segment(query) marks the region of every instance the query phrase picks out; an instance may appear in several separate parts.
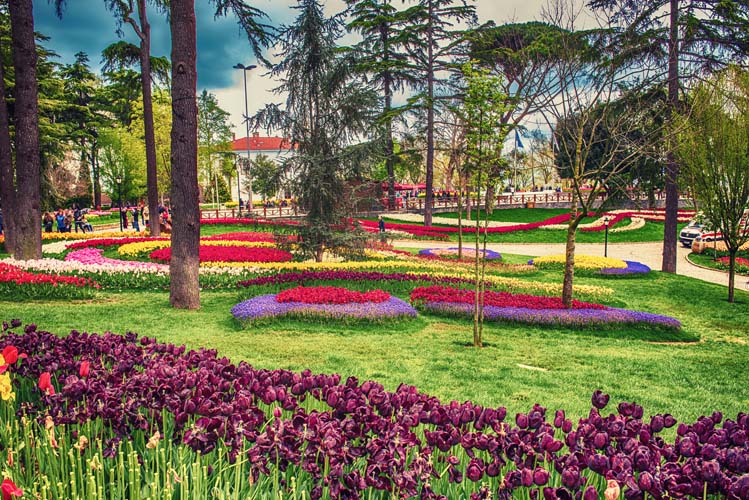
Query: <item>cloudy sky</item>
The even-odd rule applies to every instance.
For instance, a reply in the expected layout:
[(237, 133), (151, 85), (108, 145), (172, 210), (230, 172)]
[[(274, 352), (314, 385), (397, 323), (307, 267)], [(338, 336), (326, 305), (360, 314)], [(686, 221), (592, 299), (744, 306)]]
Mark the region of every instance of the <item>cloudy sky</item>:
[[(221, 107), (231, 113), (231, 120), (238, 138), (245, 134), (241, 119), (244, 108), (244, 97), (242, 71), (231, 68), (237, 63), (251, 64), (255, 62), (245, 36), (241, 34), (235, 18), (214, 19), (211, 3), (207, 0), (196, 0), (198, 24), (198, 92), (205, 89), (217, 95)], [(118, 40), (117, 25), (112, 14), (107, 11), (102, 0), (68, 0), (62, 20), (56, 17), (53, 6), (48, 2), (39, 0), (34, 2), (36, 30), (50, 37), (46, 45), (58, 54), (62, 63), (72, 63), (75, 52), (84, 51), (89, 55), (92, 69), (98, 72), (102, 48)], [(537, 19), (544, 0), (475, 0), (480, 22), (493, 20), (497, 23)], [(259, 70), (248, 72), (248, 90), (250, 114), (268, 102), (281, 102), (282, 98), (271, 93), (276, 84)], [(297, 3), (292, 0), (248, 0), (250, 4), (266, 12), (274, 25), (292, 22), (296, 12), (289, 7)], [(164, 16), (152, 11), (149, 18), (152, 26), (152, 54), (168, 57), (170, 51), (169, 27)], [(323, 0), (328, 15), (343, 10), (343, 0)], [(130, 26), (122, 26), (124, 38), (136, 44)]]

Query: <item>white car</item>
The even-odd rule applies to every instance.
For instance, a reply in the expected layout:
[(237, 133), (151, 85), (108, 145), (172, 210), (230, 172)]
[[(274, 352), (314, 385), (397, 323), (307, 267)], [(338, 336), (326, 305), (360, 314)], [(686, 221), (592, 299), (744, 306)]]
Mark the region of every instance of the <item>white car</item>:
[(686, 227), (681, 230), (679, 237), (680, 242), (686, 247), (689, 248), (692, 246), (694, 239), (703, 234), (706, 230), (704, 224), (695, 220), (691, 220)]

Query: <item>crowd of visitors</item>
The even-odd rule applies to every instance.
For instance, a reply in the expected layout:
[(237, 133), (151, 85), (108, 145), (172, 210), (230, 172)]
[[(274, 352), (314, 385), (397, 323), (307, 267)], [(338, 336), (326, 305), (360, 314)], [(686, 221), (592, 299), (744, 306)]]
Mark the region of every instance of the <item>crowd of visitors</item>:
[[(49, 233), (54, 231), (61, 232), (92, 232), (94, 228), (87, 218), (87, 209), (82, 209), (74, 204), (70, 209), (59, 208), (55, 211), (47, 211), (42, 214), (42, 226), (44, 231)], [(149, 226), (150, 220), (148, 206), (142, 202), (135, 205), (128, 205), (122, 208), (122, 229), (132, 228), (136, 233)], [(171, 221), (168, 208), (159, 204), (159, 220), (162, 230), (167, 232), (171, 231)], [(2, 215), (0, 211), (0, 234), (2, 234)]]
[(71, 231), (79, 232), (79, 230), (84, 233), (93, 231), (93, 227), (87, 219), (85, 210), (74, 204), (70, 209), (63, 210), (61, 207), (55, 212), (50, 211), (42, 213), (42, 225), (45, 232), (52, 232), (56, 224), (57, 232), (73, 232)]

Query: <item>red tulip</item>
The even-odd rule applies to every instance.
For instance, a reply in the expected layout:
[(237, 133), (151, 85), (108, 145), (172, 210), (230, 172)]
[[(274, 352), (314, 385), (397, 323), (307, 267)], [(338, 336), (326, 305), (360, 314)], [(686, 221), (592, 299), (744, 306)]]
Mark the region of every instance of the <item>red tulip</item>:
[(82, 361), (80, 367), (79, 372), (80, 378), (84, 378), (88, 376), (90, 372), (90, 362), (88, 361)]
[(18, 349), (14, 346), (7, 346), (2, 350), (2, 355), (4, 359), (7, 364), (13, 364), (17, 361), (18, 357)]
[(2, 496), (3, 500), (11, 500), (13, 496), (17, 497), (21, 497), (23, 494), (23, 490), (19, 488), (15, 485), (11, 479), (6, 478), (2, 483), (0, 487), (0, 491), (2, 492)]
[(55, 391), (54, 387), (51, 382), (51, 376), (49, 372), (45, 372), (40, 375), (39, 382), (39, 388), (44, 392), (50, 395), (54, 395)]

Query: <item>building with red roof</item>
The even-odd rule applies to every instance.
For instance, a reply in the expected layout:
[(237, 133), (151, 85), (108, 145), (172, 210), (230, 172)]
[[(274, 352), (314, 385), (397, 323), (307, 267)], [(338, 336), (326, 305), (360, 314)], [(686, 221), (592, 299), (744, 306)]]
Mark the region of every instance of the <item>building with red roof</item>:
[[(250, 161), (254, 161), (258, 156), (263, 155), (276, 162), (280, 161), (294, 149), (288, 139), (280, 137), (274, 137), (260, 136), (257, 132), (248, 137), (235, 138), (232, 142), (232, 150), (237, 156), (240, 161), (245, 162), (249, 156)], [(243, 174), (242, 183), (241, 195), (244, 201), (247, 201), (249, 197), (245, 185), (246, 180)], [(237, 194), (236, 187), (232, 188), (232, 195)], [(242, 173), (246, 172), (243, 168)]]

